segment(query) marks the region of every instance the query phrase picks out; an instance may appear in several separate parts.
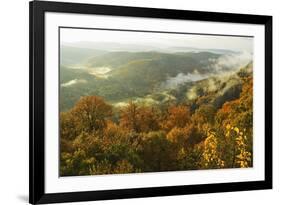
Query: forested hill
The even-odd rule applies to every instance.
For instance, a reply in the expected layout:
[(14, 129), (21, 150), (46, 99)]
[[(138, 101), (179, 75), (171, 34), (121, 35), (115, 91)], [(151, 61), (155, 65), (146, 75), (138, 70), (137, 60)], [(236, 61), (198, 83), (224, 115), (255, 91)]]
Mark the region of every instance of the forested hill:
[[(60, 106), (62, 111), (72, 108), (79, 98), (83, 96), (95, 95), (100, 96), (112, 104), (117, 106), (127, 104), (130, 100), (137, 101), (144, 103), (162, 103), (168, 100), (192, 100), (195, 93), (200, 96), (200, 89), (196, 88), (195, 84), (199, 83), (198, 86), (204, 87), (205, 79), (212, 78), (211, 82), (214, 84), (219, 84), (229, 77), (217, 77), (224, 74), (229, 75), (239, 71), (237, 65), (227, 64), (220, 63), (225, 58), (225, 54), (220, 54), (208, 52), (180, 52), (172, 53), (150, 52), (107, 52), (99, 50), (84, 49), (81, 55), (75, 57), (80, 59), (80, 61), (75, 60), (76, 64), (71, 64), (71, 60), (64, 60), (61, 65), (60, 72)], [(78, 51), (74, 48), (63, 48), (62, 53), (65, 59), (72, 59), (72, 57)], [(69, 63), (62, 64), (66, 61)]]

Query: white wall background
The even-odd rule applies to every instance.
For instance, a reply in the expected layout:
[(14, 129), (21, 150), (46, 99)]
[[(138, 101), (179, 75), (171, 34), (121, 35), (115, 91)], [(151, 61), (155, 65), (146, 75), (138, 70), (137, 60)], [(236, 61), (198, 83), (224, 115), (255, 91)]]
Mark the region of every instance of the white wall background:
[[(27, 204), (28, 196), (28, 107), (28, 47), (29, 43), (28, 22), (28, 0), (1, 1), (0, 12), (1, 17), (0, 20), (1, 25), (0, 38), (0, 73), (0, 171), (0, 204)], [(281, 87), (281, 62), (280, 58), (281, 48), (281, 15), (279, 1), (275, 0), (261, 0), (257, 1), (245, 0), (196, 0), (192, 1), (182, 0), (151, 0), (149, 1), (141, 0), (72, 0), (72, 2), (81, 2), (102, 4), (134, 6), (194, 10), (258, 14), (273, 15), (273, 29), (274, 33), (273, 42), (273, 70), (274, 74), (273, 78), (274, 94), (274, 190), (211, 194), (150, 198), (92, 202), (80, 203), (79, 204), (127, 205), (134, 204), (206, 204), (210, 205), (214, 204), (218, 205), (223, 204), (233, 205), (242, 204), (277, 204), (281, 200), (280, 163), (280, 137), (281, 125), (279, 125), (281, 110), (281, 92), (277, 89)]]

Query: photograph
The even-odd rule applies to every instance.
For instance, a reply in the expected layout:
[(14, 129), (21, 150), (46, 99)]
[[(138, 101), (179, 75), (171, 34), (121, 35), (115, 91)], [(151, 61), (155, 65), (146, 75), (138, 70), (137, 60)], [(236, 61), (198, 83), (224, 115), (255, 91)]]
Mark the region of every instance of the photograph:
[(59, 27), (59, 159), (59, 177), (95, 175), (179, 171), (219, 169), (237, 169), (253, 167), (253, 58), (254, 37), (230, 35), (201, 33), (184, 33), (156, 31), (126, 30), (91, 28), (81, 28)]
[(273, 16), (261, 13), (242, 12), (236, 13), (223, 8), (219, 13), (212, 9), (192, 10), (188, 7), (165, 7), (110, 5), (86, 3), (39, 1), (30, 1), (29, 6), (29, 183), (29, 203), (34, 204), (60, 203), (152, 197), (170, 196), (273, 189), (273, 131), (272, 48), (272, 33)]

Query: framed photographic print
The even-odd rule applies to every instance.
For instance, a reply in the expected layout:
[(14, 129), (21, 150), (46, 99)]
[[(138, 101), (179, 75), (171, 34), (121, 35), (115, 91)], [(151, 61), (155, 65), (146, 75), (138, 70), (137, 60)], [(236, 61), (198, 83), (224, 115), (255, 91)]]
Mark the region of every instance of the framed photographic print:
[(34, 1), (30, 3), (30, 200), (32, 204), (97, 200), (220, 192), (265, 189), (272, 189), (272, 16), (267, 16), (146, 8)]

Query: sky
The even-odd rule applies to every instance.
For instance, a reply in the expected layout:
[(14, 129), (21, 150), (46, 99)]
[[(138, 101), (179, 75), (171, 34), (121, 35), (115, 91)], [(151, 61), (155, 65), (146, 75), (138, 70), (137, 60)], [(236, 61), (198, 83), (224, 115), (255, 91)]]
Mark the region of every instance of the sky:
[(252, 53), (253, 49), (253, 38), (249, 37), (241, 37), (206, 35), (181, 34), (159, 33), (141, 32), (119, 31), (100, 30), (88, 29), (79, 29), (61, 28), (60, 32), (60, 36), (62, 44), (84, 42), (100, 42), (113, 43), (141, 45), (147, 45), (155, 47), (163, 48), (172, 47), (191, 47), (203, 49), (225, 49), (234, 51), (247, 52)]

